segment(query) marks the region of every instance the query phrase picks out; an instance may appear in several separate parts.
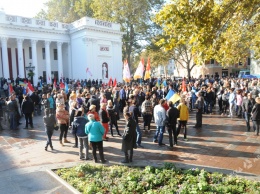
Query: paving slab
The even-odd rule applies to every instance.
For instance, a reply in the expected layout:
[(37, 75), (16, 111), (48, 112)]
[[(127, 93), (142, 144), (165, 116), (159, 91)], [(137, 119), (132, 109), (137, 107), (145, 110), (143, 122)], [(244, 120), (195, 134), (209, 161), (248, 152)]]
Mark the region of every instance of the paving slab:
[[(178, 138), (178, 146), (171, 148), (167, 146), (161, 147), (152, 142), (156, 127), (152, 124), (151, 132), (147, 133), (143, 132), (142, 144), (144, 148), (134, 150), (134, 161), (131, 165), (139, 166), (152, 165), (163, 165), (164, 162), (174, 162), (178, 167), (187, 168), (200, 167), (212, 171), (219, 171), (224, 173), (241, 175), (256, 180), (260, 180), (260, 140), (259, 136), (254, 136), (254, 132), (246, 132), (245, 121), (241, 119), (224, 117), (217, 115), (203, 115), (203, 127), (200, 129), (193, 129), (195, 114), (191, 111), (191, 117), (188, 123), (188, 141), (183, 141), (183, 133)], [(4, 125), (4, 130), (0, 131), (0, 193), (70, 193), (60, 182), (54, 180), (46, 171), (47, 170), (71, 166), (86, 162), (79, 160), (78, 148), (72, 148), (74, 139), (72, 134), (68, 134), (68, 138), (71, 142), (61, 146), (58, 139), (59, 135), (59, 131), (54, 131), (53, 141), (54, 151), (45, 151), (46, 137), (43, 124), (42, 116), (34, 116), (34, 128), (23, 129), (24, 124), (20, 125), (18, 130), (10, 130)], [(104, 153), (109, 165), (120, 165), (120, 161), (124, 158), (121, 150), (121, 136), (112, 137), (108, 135), (110, 140), (104, 143)], [(125, 121), (122, 118), (119, 122), (119, 128), (122, 133)], [(164, 143), (168, 144), (168, 133), (164, 134)], [(142, 120), (140, 117), (140, 125), (142, 125)], [(23, 117), (21, 122), (24, 123)], [(87, 162), (92, 163), (92, 161)]]

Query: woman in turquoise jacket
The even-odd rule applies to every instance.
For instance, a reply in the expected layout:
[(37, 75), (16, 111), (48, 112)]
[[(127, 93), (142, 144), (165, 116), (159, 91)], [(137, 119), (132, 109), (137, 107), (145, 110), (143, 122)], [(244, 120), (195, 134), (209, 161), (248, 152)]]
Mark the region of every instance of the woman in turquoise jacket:
[(107, 161), (104, 159), (103, 148), (103, 142), (104, 128), (100, 122), (95, 121), (94, 116), (93, 114), (89, 114), (88, 117), (89, 122), (85, 125), (85, 132), (88, 136), (88, 138), (92, 146), (92, 151), (94, 162), (96, 163), (98, 162), (96, 154), (96, 150), (98, 149), (99, 151), (100, 159), (102, 163), (105, 163)]

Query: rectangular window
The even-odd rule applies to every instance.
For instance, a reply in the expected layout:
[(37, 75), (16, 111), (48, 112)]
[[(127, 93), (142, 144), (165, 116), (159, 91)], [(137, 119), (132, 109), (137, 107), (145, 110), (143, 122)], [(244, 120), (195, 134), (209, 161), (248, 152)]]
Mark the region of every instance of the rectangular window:
[(45, 59), (45, 48), (42, 48), (42, 55), (44, 61)]
[(239, 62), (239, 66), (242, 66), (244, 64), (241, 62)]
[(58, 60), (57, 49), (53, 49), (54, 59), (54, 60)]
[(32, 59), (32, 49), (33, 48), (29, 47), (29, 59)]
[(214, 59), (210, 59), (210, 64), (214, 64), (215, 60), (214, 62)]

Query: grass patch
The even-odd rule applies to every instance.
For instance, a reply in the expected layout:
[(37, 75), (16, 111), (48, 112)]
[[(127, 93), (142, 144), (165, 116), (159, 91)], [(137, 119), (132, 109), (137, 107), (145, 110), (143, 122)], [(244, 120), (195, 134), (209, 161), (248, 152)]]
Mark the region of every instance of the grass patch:
[(163, 167), (159, 168), (148, 166), (144, 168), (139, 168), (123, 166), (109, 166), (82, 164), (72, 168), (66, 169), (59, 169), (54, 172), (70, 184), (80, 192), (86, 194), (96, 194), (109, 193), (117, 194), (121, 193), (126, 194), (138, 194), (136, 193), (156, 194), (160, 193), (167, 194), (171, 193), (188, 194), (215, 194), (213, 193), (222, 194), (240, 194), (244, 193), (249, 194), (260, 194), (260, 182), (248, 180), (243, 178), (229, 175), (225, 175), (217, 172), (211, 173), (204, 170), (194, 169), (184, 170), (178, 169), (171, 163), (165, 163)]

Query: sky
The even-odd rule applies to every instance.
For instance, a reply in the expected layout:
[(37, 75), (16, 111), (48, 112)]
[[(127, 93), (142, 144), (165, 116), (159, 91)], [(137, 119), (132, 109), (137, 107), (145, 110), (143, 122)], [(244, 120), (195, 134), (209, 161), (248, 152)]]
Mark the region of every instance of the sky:
[(3, 8), (5, 13), (7, 14), (20, 16), (29, 17), (34, 17), (40, 10), (44, 8), (44, 3), (48, 1), (49, 0), (0, 0), (0, 9)]

